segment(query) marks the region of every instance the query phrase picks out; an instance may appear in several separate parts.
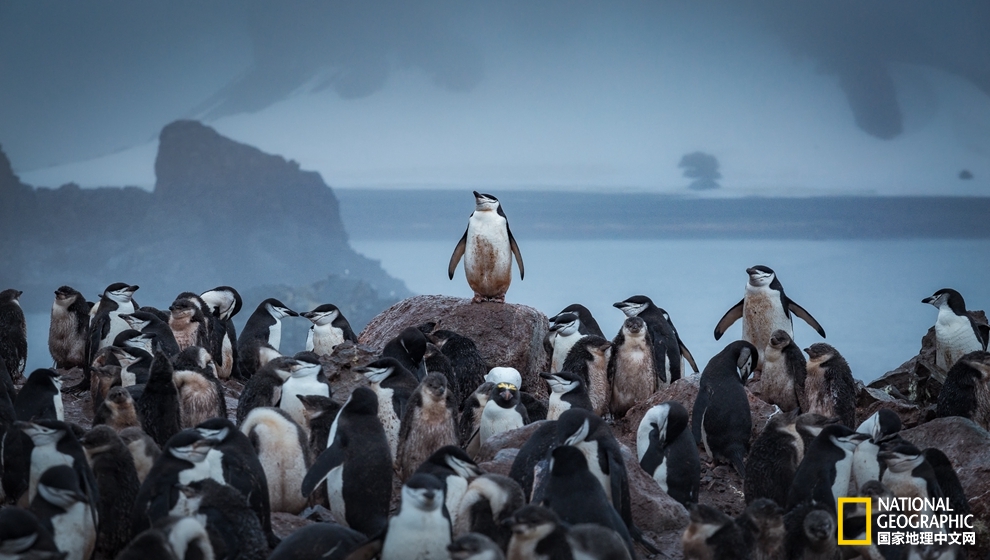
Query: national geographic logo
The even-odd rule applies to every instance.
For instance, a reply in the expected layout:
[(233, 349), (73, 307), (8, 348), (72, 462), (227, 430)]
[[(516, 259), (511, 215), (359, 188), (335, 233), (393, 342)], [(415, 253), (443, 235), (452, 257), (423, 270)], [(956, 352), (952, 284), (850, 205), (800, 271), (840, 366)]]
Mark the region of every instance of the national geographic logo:
[[(975, 545), (974, 515), (953, 514), (948, 498), (925, 499), (919, 498), (878, 498), (878, 514), (873, 516), (873, 503), (870, 497), (839, 497), (838, 502), (838, 545), (868, 546), (873, 544), (873, 524), (876, 523), (876, 545)], [(852, 506), (862, 504), (865, 511), (865, 528), (862, 539), (845, 538), (844, 523), (845, 504)]]

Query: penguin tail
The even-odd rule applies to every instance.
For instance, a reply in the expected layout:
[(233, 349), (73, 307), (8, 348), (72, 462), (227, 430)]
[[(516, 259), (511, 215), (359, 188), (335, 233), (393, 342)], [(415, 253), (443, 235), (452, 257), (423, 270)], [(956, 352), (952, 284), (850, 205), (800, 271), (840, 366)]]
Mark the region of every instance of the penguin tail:
[(737, 447), (732, 449), (730, 456), (731, 463), (738, 474), (741, 478), (745, 479), (745, 450), (740, 447)]

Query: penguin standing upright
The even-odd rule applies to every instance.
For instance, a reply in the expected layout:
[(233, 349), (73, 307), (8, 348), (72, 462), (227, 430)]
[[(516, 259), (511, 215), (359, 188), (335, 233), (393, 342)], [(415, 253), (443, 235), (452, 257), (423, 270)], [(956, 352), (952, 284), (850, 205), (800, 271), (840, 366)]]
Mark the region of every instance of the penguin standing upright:
[(668, 401), (652, 407), (643, 417), (637, 431), (636, 448), (640, 466), (655, 480), (664, 492), (686, 507), (691, 503), (697, 503), (700, 483), (700, 459), (696, 443), (688, 427), (689, 419), (686, 409), (677, 401)]
[(341, 409), (331, 428), (328, 446), (315, 460), (303, 481), (302, 494), (307, 497), (321, 481), (326, 481), (331, 511), (339, 522), (370, 536), (380, 533), (387, 525), (392, 492), (393, 461), (386, 435), (378, 416), (379, 397), (367, 387), (357, 387)]
[(390, 449), (393, 458), (397, 457), (399, 437), (402, 419), (409, 399), (419, 384), (414, 375), (393, 358), (382, 358), (363, 367), (355, 368), (355, 372), (363, 374), (370, 383), (371, 390), (376, 394), (379, 403), (377, 408), (377, 412), (386, 434)]
[(946, 288), (937, 291), (931, 296), (921, 301), (934, 306), (939, 310), (935, 326), (936, 365), (947, 372), (962, 356), (971, 352), (987, 350), (987, 343), (990, 336), (990, 330), (986, 325), (978, 326), (967, 312), (964, 298), (958, 291)]
[(561, 371), (566, 358), (574, 344), (586, 334), (580, 331), (581, 324), (576, 313), (561, 313), (551, 318), (547, 336), (552, 336), (551, 371), (556, 372)]
[(608, 379), (611, 384), (611, 397), (609, 405), (611, 412), (618, 417), (623, 416), (630, 408), (644, 401), (660, 388), (661, 384), (666, 384), (666, 380), (660, 378), (654, 362), (653, 343), (644, 320), (638, 316), (626, 318), (619, 332), (613, 340), (611, 357), (608, 363)]
[(745, 503), (749, 504), (759, 499), (770, 499), (782, 507), (787, 505), (788, 493), (796, 471), (804, 456), (805, 450), (804, 442), (797, 428), (798, 417), (795, 410), (789, 413), (777, 413), (771, 416), (767, 423), (754, 442), (746, 459), (743, 487)]
[(760, 380), (760, 389), (763, 400), (769, 404), (776, 404), (783, 412), (798, 409), (805, 396), (805, 384), (807, 372), (807, 363), (800, 348), (786, 331), (779, 329), (773, 332), (763, 354), (764, 360)]
[(87, 354), (90, 305), (81, 293), (68, 286), (62, 286), (55, 291), (55, 299), (52, 307), (48, 341), (49, 351), (55, 363), (55, 367), (61, 369), (70, 369), (74, 367), (87, 367)]
[(218, 372), (218, 377), (225, 380), (234, 375), (237, 362), (237, 335), (235, 326), (232, 319), (241, 309), (242, 301), (240, 294), (233, 288), (228, 286), (221, 286), (203, 293), (199, 296), (209, 308), (216, 322), (222, 330), (222, 340), (220, 344), (221, 352), (221, 366)]
[(466, 231), (454, 249), (448, 267), (448, 276), (452, 280), (456, 267), (462, 256), (465, 260), (464, 270), (469, 285), (474, 292), (473, 302), (478, 303), (488, 301), (503, 302), (511, 281), (511, 259), (514, 255), (520, 270), (520, 279), (524, 279), (524, 267), (520, 251), (509, 227), (506, 216), (498, 200), (492, 195), (479, 193), (474, 191), (476, 206), (470, 217)]
[(936, 417), (960, 416), (972, 420), (985, 429), (990, 430), (990, 353), (983, 351), (977, 351), (965, 355), (956, 362), (949, 371), (938, 397), (936, 409)]
[(57, 465), (47, 469), (38, 480), (37, 493), (31, 503), (31, 512), (35, 514), (43, 525), (51, 531), (56, 546), (61, 550), (68, 553), (67, 560), (88, 560), (92, 555), (97, 541), (97, 516), (92, 497), (83, 492), (76, 472), (68, 465)]
[(763, 265), (757, 265), (746, 270), (749, 277), (744, 298), (726, 312), (716, 325), (714, 333), (715, 340), (719, 340), (729, 327), (739, 319), (743, 319), (742, 332), (742, 339), (751, 343), (759, 350), (759, 362), (756, 369), (762, 369), (765, 349), (773, 333), (779, 329), (793, 337), (792, 313), (803, 319), (825, 339), (825, 330), (808, 312), (785, 295), (782, 285), (773, 270)]
[(815, 500), (835, 516), (838, 498), (847, 495), (851, 476), (853, 454), (857, 445), (869, 437), (840, 424), (833, 424), (825, 427), (806, 449), (804, 457), (796, 472), (789, 491), (786, 509), (790, 510), (805, 501)]
[(848, 363), (834, 347), (825, 343), (815, 343), (805, 350), (808, 356), (804, 398), (808, 406), (801, 405), (803, 411), (819, 414), (828, 417), (839, 417), (843, 424), (851, 428), (855, 427), (855, 407), (856, 391), (855, 382)]
[(132, 536), (132, 509), (140, 487), (140, 483), (132, 455), (124, 443), (113, 429), (107, 426), (96, 426), (84, 435), (80, 441), (84, 449), (98, 487), (100, 496), (98, 506), (98, 536), (96, 550), (101, 557), (112, 558), (127, 545)]
[(402, 560), (414, 558), (431, 559), (448, 559), (447, 548), (452, 538), (452, 529), (450, 519), (444, 507), (444, 496), (442, 483), (432, 475), (424, 473), (416, 473), (402, 486), (402, 499), (398, 513), (389, 520), (381, 551), (381, 560)]
[(173, 381), (173, 366), (167, 357), (162, 353), (156, 353), (151, 366), (149, 380), (140, 396), (135, 403), (142, 429), (160, 446), (164, 446), (169, 439), (181, 430), (181, 410), (178, 391)]
[(657, 372), (665, 383), (672, 383), (682, 377), (682, 357), (686, 360), (696, 374), (699, 371), (693, 356), (681, 340), (667, 312), (655, 305), (649, 297), (642, 295), (637, 295), (612, 305), (619, 309), (628, 317), (641, 317), (646, 323), (653, 343), (654, 363)]
[(45, 420), (64, 420), (64, 409), (61, 391), (61, 382), (59, 373), (50, 369), (38, 369), (31, 373), (13, 401), (13, 406), (16, 418), (22, 421)]
[[(91, 362), (100, 349), (111, 345), (119, 333), (130, 328), (127, 323), (119, 314), (129, 314), (134, 312), (138, 309), (133, 300), (133, 295), (140, 288), (135, 285), (128, 285), (124, 283), (113, 283), (105, 289), (96, 305), (91, 311), (92, 315), (88, 337), (87, 362)], [(89, 389), (90, 381), (87, 368), (84, 368), (84, 377), (82, 381), (71, 389), (75, 392)]]
[(28, 344), (25, 317), (18, 299), (23, 292), (13, 289), (0, 290), (0, 358), (6, 366), (8, 372), (15, 380), (23, 375), (27, 359)]
[(589, 398), (592, 404), (592, 410), (599, 415), (603, 415), (608, 411), (610, 394), (608, 375), (608, 366), (611, 354), (611, 343), (604, 338), (593, 335), (583, 337), (575, 343), (568, 354), (563, 366), (563, 371), (570, 371), (579, 375), (586, 385)]
[(745, 467), (744, 460), (749, 450), (749, 442), (752, 429), (752, 419), (744, 384), (756, 365), (758, 358), (758, 351), (754, 345), (743, 340), (731, 343), (710, 360), (701, 376), (698, 392), (692, 413), (692, 431), (697, 443), (702, 443), (711, 458), (724, 460), (732, 464), (738, 474), (745, 479)]
[[(93, 473), (88, 464), (85, 453), (70, 425), (60, 421), (41, 420), (34, 422), (17, 422), (13, 425), (29, 437), (33, 446), (29, 453), (30, 468), (28, 472), (20, 472), (14, 473), (23, 478), (27, 485), (17, 485), (25, 487), (26, 493), (20, 497), (8, 494), (8, 499), (13, 499), (24, 505), (30, 504), (36, 496), (38, 481), (45, 471), (54, 466), (67, 465), (74, 470), (82, 493), (94, 502), (99, 500), (99, 493)], [(5, 463), (5, 474), (9, 465)]]
[(483, 445), (486, 441), (495, 435), (503, 432), (519, 428), (529, 423), (529, 418), (527, 412), (520, 399), (518, 387), (512, 383), (500, 382), (494, 387), (482, 412), (478, 432), (479, 445)]
[(298, 491), (312, 461), (309, 444), (305, 431), (286, 413), (279, 409), (268, 407), (260, 407), (252, 410), (238, 429), (247, 436), (258, 456), (266, 477), (271, 511), (297, 514), (306, 507), (307, 499)]
[(305, 350), (314, 352), (321, 356), (329, 356), (333, 351), (335, 347), (345, 341), (357, 343), (357, 337), (346, 318), (342, 314), (337, 306), (327, 303), (318, 306), (311, 311), (300, 313), (300, 315), (313, 323), (308, 332)]
[(397, 448), (397, 456), (396, 460), (402, 481), (408, 479), (419, 466), (437, 450), (448, 445), (455, 446), (458, 441), (456, 425), (456, 405), (452, 392), (448, 389), (446, 379), (441, 373), (429, 373), (411, 395), (402, 418)]
[(299, 316), (296, 312), (288, 308), (277, 299), (270, 298), (261, 302), (249, 318), (237, 341), (237, 356), (238, 362), (236, 367), (242, 378), (250, 378), (262, 365), (259, 353), (264, 350), (265, 345), (278, 352), (281, 339), (281, 319), (286, 317)]

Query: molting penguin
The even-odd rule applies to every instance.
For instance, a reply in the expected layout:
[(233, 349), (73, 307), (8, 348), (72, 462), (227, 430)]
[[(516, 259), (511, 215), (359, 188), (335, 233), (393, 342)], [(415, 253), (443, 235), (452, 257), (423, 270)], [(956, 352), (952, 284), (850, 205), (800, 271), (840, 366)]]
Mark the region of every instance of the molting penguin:
[(785, 546), (785, 558), (807, 560), (830, 560), (841, 557), (837, 542), (836, 516), (822, 505), (812, 502), (803, 503), (792, 509), (785, 516), (785, 527), (786, 531)]
[(13, 379), (17, 379), (23, 375), (27, 357), (27, 332), (25, 318), (18, 299), (23, 292), (13, 289), (0, 290), (0, 361), (4, 362), (8, 372)]
[(207, 316), (203, 310), (207, 305), (197, 295), (189, 292), (184, 292), (177, 297), (169, 307), (170, 317), (168, 323), (180, 351), (195, 345), (211, 350), (210, 333), (210, 327)]
[(460, 502), (459, 509), (455, 517), (455, 535), (470, 532), (483, 534), (497, 543), (500, 549), (506, 549), (512, 536), (512, 530), (505, 523), (512, 513), (525, 505), (526, 501), (523, 491), (519, 484), (509, 477), (489, 473), (476, 478), (469, 483)]
[(787, 509), (790, 510), (803, 502), (813, 500), (821, 504), (834, 515), (837, 510), (837, 499), (848, 494), (854, 452), (857, 445), (869, 437), (840, 424), (833, 424), (825, 427), (806, 449), (804, 457), (796, 472), (788, 494)]
[(738, 525), (751, 534), (754, 540), (753, 553), (753, 560), (775, 560), (783, 558), (786, 530), (784, 525), (783, 508), (773, 500), (762, 498), (750, 503), (736, 521)]
[(211, 418), (226, 418), (227, 414), (223, 387), (216, 375), (216, 367), (211, 355), (205, 348), (198, 346), (190, 346), (181, 352), (174, 360), (173, 381), (178, 392), (181, 415), (180, 427), (185, 428), (193, 427)]
[(225, 380), (235, 373), (235, 368), (237, 361), (237, 338), (236, 329), (232, 319), (240, 310), (242, 305), (242, 298), (234, 288), (227, 286), (221, 286), (203, 293), (200, 297), (210, 310), (216, 325), (214, 331), (222, 330), (222, 339), (219, 345), (220, 349), (220, 367), (217, 376)]
[(143, 484), (153, 465), (157, 459), (161, 454), (161, 449), (150, 436), (143, 432), (140, 427), (129, 427), (120, 431), (119, 435), (131, 454), (137, 471), (139, 481)]
[(754, 442), (747, 457), (745, 466), (746, 472), (743, 485), (745, 501), (748, 505), (761, 498), (770, 499), (782, 507), (786, 506), (788, 493), (796, 471), (804, 456), (805, 446), (797, 427), (798, 417), (795, 410), (789, 413), (777, 413), (771, 416), (767, 423)]
[(511, 527), (512, 533), (506, 556), (508, 560), (526, 560), (538, 558), (542, 560), (571, 560), (575, 557), (567, 539), (567, 529), (555, 512), (545, 507), (534, 505), (527, 505), (518, 509), (506, 520), (506, 524)]
[(61, 286), (55, 293), (55, 299), (52, 307), (48, 341), (49, 351), (58, 369), (70, 369), (74, 367), (84, 368), (88, 366), (87, 361), (88, 331), (90, 318), (89, 314), (90, 306), (81, 293), (68, 286)]
[(751, 546), (748, 536), (735, 520), (713, 507), (703, 504), (695, 504), (689, 509), (690, 522), (682, 534), (681, 540), (684, 558), (694, 560), (737, 560), (749, 559)]
[(646, 322), (653, 345), (654, 361), (655, 367), (662, 380), (667, 383), (672, 383), (682, 377), (682, 357), (687, 360), (695, 374), (699, 371), (693, 356), (680, 339), (675, 327), (666, 311), (656, 306), (648, 296), (638, 295), (612, 305), (619, 309), (628, 317), (640, 317)]
[(381, 560), (404, 560), (408, 558), (439, 559), (448, 558), (447, 547), (451, 543), (452, 533), (451, 524), (443, 506), (444, 502), (443, 485), (436, 477), (425, 473), (419, 473), (412, 476), (402, 488), (402, 499), (398, 513), (389, 520), (381, 551)]
[(658, 375), (654, 362), (653, 343), (644, 319), (638, 317), (628, 317), (612, 343), (612, 351), (608, 366), (608, 380), (611, 384), (611, 394), (610, 409), (615, 416), (620, 417), (637, 404), (644, 401), (667, 382)]
[(49, 467), (38, 480), (38, 492), (31, 504), (31, 511), (51, 533), (57, 549), (68, 552), (67, 560), (86, 560), (92, 556), (97, 538), (97, 516), (90, 497), (81, 490), (77, 474), (71, 467), (64, 465)]
[(428, 342), (422, 331), (413, 327), (408, 327), (384, 346), (381, 356), (385, 358), (394, 358), (406, 369), (415, 375), (419, 382), (426, 376), (426, 367), (424, 359)]
[(764, 360), (760, 380), (761, 397), (768, 403), (777, 405), (783, 412), (798, 409), (805, 395), (805, 381), (807, 373), (807, 364), (800, 348), (786, 331), (779, 329), (773, 332), (763, 354)]
[(990, 329), (985, 325), (978, 326), (966, 310), (965, 302), (961, 294), (955, 290), (946, 288), (937, 291), (931, 296), (921, 301), (934, 306), (939, 310), (935, 326), (936, 365), (947, 372), (962, 356), (971, 352), (987, 350), (987, 343), (990, 333)]
[(60, 376), (56, 371), (49, 369), (37, 369), (29, 375), (21, 390), (13, 400), (13, 407), (17, 419), (22, 421), (43, 420), (55, 420), (62, 421), (64, 417), (64, 410), (61, 392), (61, 383)]
[(142, 428), (159, 446), (164, 446), (169, 439), (180, 431), (181, 411), (178, 391), (173, 380), (173, 366), (167, 357), (162, 353), (158, 352), (154, 357), (150, 371), (149, 380), (140, 397), (136, 399), (135, 405)]
[(93, 421), (93, 427), (105, 425), (118, 432), (130, 427), (140, 427), (140, 421), (137, 415), (135, 402), (130, 393), (122, 387), (113, 387), (107, 397), (97, 408)]
[(430, 336), (431, 340), (439, 347), (441, 351), (450, 361), (457, 383), (453, 388), (457, 397), (458, 407), (462, 410), (464, 402), (478, 386), (485, 382), (484, 378), (489, 369), (472, 339), (449, 330), (436, 330)]
[(171, 358), (180, 353), (180, 347), (168, 322), (164, 321), (155, 313), (140, 310), (130, 314), (122, 314), (121, 316), (128, 324), (130, 328), (153, 337), (153, 346), (152, 351), (157, 350), (164, 353)]
[(132, 535), (132, 509), (140, 487), (140, 483), (132, 455), (127, 447), (114, 430), (107, 426), (96, 426), (84, 435), (80, 442), (83, 447), (97, 484), (100, 496), (98, 507), (98, 525), (97, 554), (104, 558), (112, 558), (127, 545)]
[(855, 417), (855, 402), (856, 394), (855, 381), (848, 364), (835, 348), (825, 343), (817, 343), (804, 350), (808, 354), (807, 373), (805, 380), (805, 398), (807, 405), (801, 407), (803, 411), (819, 414), (828, 417), (839, 417), (842, 423), (850, 428), (856, 426)]
[[(114, 283), (106, 288), (97, 303), (91, 311), (92, 316), (89, 328), (88, 338), (87, 361), (91, 360), (102, 347), (110, 346), (120, 332), (129, 329), (129, 325), (119, 315), (134, 313), (138, 309), (133, 300), (133, 296), (139, 287), (135, 285), (131, 286), (124, 283)], [(90, 381), (87, 368), (84, 368), (84, 377), (82, 381), (71, 389), (74, 391), (88, 390)]]
[(271, 513), (267, 479), (258, 455), (247, 436), (239, 431), (234, 424), (225, 418), (214, 418), (199, 424), (195, 429), (204, 437), (218, 441), (209, 451), (207, 458), (212, 472), (222, 472), (222, 478), (217, 482), (226, 483), (242, 494), (257, 517), (271, 547), (277, 546), (279, 541), (271, 529)]
[(179, 487), (180, 497), (179, 507), (184, 515), (205, 519), (206, 528), (213, 548), (218, 558), (233, 560), (265, 560), (268, 551), (262, 529), (257, 518), (242, 494), (232, 487), (208, 478), (191, 482)]
[(331, 428), (328, 446), (316, 459), (303, 480), (302, 495), (309, 496), (320, 482), (326, 480), (331, 512), (339, 522), (368, 535), (376, 535), (386, 527), (392, 492), (392, 457), (386, 435), (378, 416), (379, 397), (367, 387), (357, 387), (342, 407)]
[(429, 373), (411, 395), (402, 419), (398, 443), (397, 462), (401, 479), (406, 481), (417, 468), (437, 450), (445, 446), (456, 446), (458, 442), (456, 423), (456, 405), (452, 392), (448, 389), (446, 378), (440, 373)]
[(240, 426), (241, 432), (247, 435), (265, 472), (271, 511), (297, 514), (305, 508), (307, 503), (306, 497), (298, 491), (312, 461), (309, 444), (305, 431), (283, 410), (267, 407), (252, 409)]
[(249, 318), (243, 330), (238, 339), (237, 350), (238, 362), (236, 366), (239, 373), (243, 378), (250, 378), (262, 365), (259, 353), (263, 346), (267, 345), (275, 351), (279, 350), (281, 338), (281, 319), (285, 317), (299, 316), (296, 312), (288, 308), (277, 299), (270, 298), (261, 302)]
[(117, 556), (115, 560), (181, 560), (192, 559), (213, 560), (215, 556), (206, 530), (202, 522), (192, 517), (170, 517), (163, 520), (154, 527), (141, 533)]
[(393, 358), (382, 358), (362, 367), (356, 368), (352, 371), (363, 374), (370, 383), (370, 388), (376, 394), (378, 401), (377, 413), (387, 436), (392, 457), (397, 457), (401, 420), (404, 414), (409, 399), (419, 384), (414, 375)]
[(488, 439), (497, 434), (519, 428), (529, 423), (529, 419), (526, 409), (521, 402), (518, 387), (508, 382), (497, 383), (492, 391), (482, 412), (478, 431), (479, 445), (483, 445)]
[(557, 420), (562, 413), (571, 408), (582, 408), (593, 412), (593, 407), (583, 380), (578, 374), (567, 371), (563, 371), (555, 373), (540, 373), (541, 377), (546, 380), (551, 391), (548, 404), (547, 420)]
[(277, 407), (282, 398), (282, 385), (290, 377), (293, 370), (299, 367), (298, 361), (293, 358), (282, 356), (271, 360), (263, 366), (245, 383), (239, 399), (236, 414), (236, 422), (242, 423), (250, 411), (257, 407)]
[(742, 339), (753, 344), (760, 351), (760, 359), (757, 369), (763, 369), (763, 353), (773, 333), (779, 329), (793, 337), (792, 313), (804, 320), (824, 338), (826, 333), (819, 323), (805, 310), (785, 295), (782, 285), (773, 270), (763, 265), (758, 265), (747, 269), (749, 277), (744, 298), (737, 304), (728, 310), (715, 326), (714, 337), (718, 341), (729, 327), (739, 319), (743, 319), (742, 332)]
[(305, 349), (321, 356), (329, 356), (333, 351), (335, 347), (345, 341), (357, 343), (357, 337), (346, 318), (342, 315), (337, 306), (328, 303), (318, 306), (311, 311), (299, 314), (313, 323), (308, 332)]
[(897, 413), (889, 409), (880, 409), (860, 425), (856, 431), (869, 437), (858, 445), (853, 455), (853, 480), (857, 491), (861, 491), (864, 484), (872, 480), (881, 481), (882, 466), (878, 456), (881, 446), (898, 437), (897, 434), (901, 428), (901, 421)]
[(744, 384), (757, 363), (758, 355), (757, 348), (749, 342), (741, 340), (731, 343), (710, 360), (701, 376), (698, 393), (692, 412), (692, 431), (697, 443), (702, 443), (711, 458), (724, 460), (732, 464), (739, 475), (745, 479), (744, 459), (748, 451), (752, 425), (751, 414)]
[(943, 452), (936, 448), (927, 448), (923, 452), (926, 461), (932, 468), (938, 485), (944, 496), (949, 499), (951, 511), (955, 514), (970, 514), (970, 509), (965, 492), (951, 462)]
[(985, 429), (990, 430), (990, 352), (978, 351), (965, 355), (957, 361), (949, 371), (939, 395), (936, 408), (936, 417), (960, 416), (972, 420)]
[(296, 397), (304, 404), (306, 423), (302, 428), (309, 433), (308, 443), (312, 457), (318, 456), (326, 447), (331, 427), (342, 405), (331, 398), (313, 395), (301, 395)]
[(318, 356), (312, 352), (300, 352), (295, 357), (297, 364), (290, 369), (290, 375), (282, 385), (282, 397), (278, 406), (283, 410), (298, 424), (306, 425), (304, 404), (296, 397), (300, 395), (315, 395), (330, 398), (330, 388), (323, 373), (323, 369)]
[(457, 264), (463, 255), (465, 260), (464, 269), (468, 284), (474, 292), (473, 302), (478, 303), (488, 301), (503, 302), (511, 281), (511, 258), (513, 254), (520, 269), (520, 279), (524, 279), (524, 266), (520, 251), (508, 225), (506, 216), (498, 200), (492, 195), (479, 193), (474, 191), (476, 207), (470, 217), (466, 231), (454, 249), (448, 267), (448, 276), (452, 281)]
[(599, 415), (603, 415), (608, 411), (610, 392), (608, 377), (608, 368), (611, 352), (611, 343), (603, 338), (592, 335), (583, 337), (575, 343), (568, 354), (563, 366), (563, 371), (569, 371), (578, 374), (585, 382), (593, 411)]
[(677, 401), (668, 401), (652, 408), (643, 416), (637, 431), (636, 448), (640, 466), (657, 482), (661, 489), (684, 506), (697, 502), (700, 483), (700, 459), (696, 443), (688, 427), (689, 419), (686, 409)]

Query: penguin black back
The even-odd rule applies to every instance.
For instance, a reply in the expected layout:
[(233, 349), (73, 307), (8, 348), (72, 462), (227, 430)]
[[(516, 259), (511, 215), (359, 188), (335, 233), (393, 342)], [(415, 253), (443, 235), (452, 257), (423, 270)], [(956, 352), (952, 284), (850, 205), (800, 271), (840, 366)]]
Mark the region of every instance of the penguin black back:
[(96, 550), (99, 555), (106, 558), (112, 558), (127, 545), (132, 535), (132, 512), (140, 484), (132, 455), (115, 431), (107, 426), (96, 426), (84, 435), (80, 442), (85, 450), (100, 493), (100, 500), (98, 504), (99, 520), (99, 530)]
[(136, 399), (135, 404), (142, 428), (158, 445), (163, 447), (169, 439), (180, 431), (181, 414), (178, 391), (173, 381), (174, 368), (168, 358), (162, 352), (156, 352), (150, 370), (149, 380), (140, 397)]
[(950, 369), (939, 395), (936, 408), (936, 417), (960, 416), (972, 420), (986, 429), (990, 429), (990, 352), (976, 351), (963, 356)]
[(49, 369), (38, 369), (31, 373), (13, 402), (14, 411), (17, 419), (22, 421), (45, 420), (62, 420), (63, 414), (60, 388), (61, 384), (59, 375), (56, 371)]
[(14, 289), (6, 289), (0, 292), (0, 357), (12, 378), (16, 379), (23, 375), (27, 359), (28, 344), (25, 317), (19, 302), (19, 298), (22, 292)]
[(418, 329), (414, 327), (408, 327), (397, 336), (389, 341), (382, 350), (381, 357), (388, 357), (396, 359), (405, 368), (416, 376), (417, 380), (422, 381), (426, 374), (424, 358), (426, 351), (427, 340), (424, 334)]
[(433, 332), (431, 336), (440, 348), (442, 353), (449, 359), (456, 379), (455, 389), (460, 409), (464, 401), (477, 387), (485, 382), (485, 376), (489, 369), (472, 339), (449, 330), (438, 330)]
[(731, 343), (710, 360), (701, 376), (698, 393), (692, 413), (692, 431), (697, 443), (703, 443), (711, 458), (724, 460), (732, 464), (739, 475), (745, 477), (744, 459), (748, 453), (752, 427), (752, 422), (749, 402), (744, 385), (746, 380), (756, 365), (760, 352), (749, 342), (739, 340)]
[(252, 560), (265, 560), (268, 551), (263, 531), (257, 518), (242, 494), (232, 487), (208, 478), (191, 482), (179, 489), (187, 503), (195, 507), (195, 511), (187, 512), (192, 515), (201, 515), (205, 517), (207, 532), (217, 558)]

